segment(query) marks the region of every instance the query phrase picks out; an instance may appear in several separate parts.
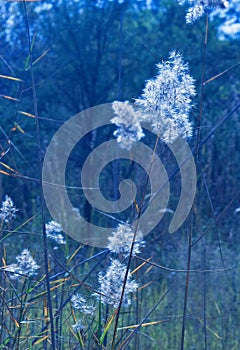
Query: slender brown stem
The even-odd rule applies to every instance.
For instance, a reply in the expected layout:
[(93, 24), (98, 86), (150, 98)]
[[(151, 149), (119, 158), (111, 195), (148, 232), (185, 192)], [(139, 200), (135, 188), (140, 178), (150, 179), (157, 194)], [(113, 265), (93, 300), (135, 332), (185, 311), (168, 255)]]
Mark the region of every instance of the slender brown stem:
[(30, 61), (30, 70), (32, 86), (32, 91), (34, 112), (36, 123), (37, 152), (38, 154), (38, 162), (39, 180), (40, 184), (39, 188), (40, 196), (40, 201), (41, 219), (43, 236), (44, 256), (44, 262), (46, 277), (47, 300), (49, 313), (51, 334), (51, 349), (54, 350), (56, 349), (54, 322), (52, 305), (50, 285), (50, 278), (48, 266), (48, 256), (47, 239), (45, 226), (44, 203), (44, 197), (42, 187), (42, 152), (40, 134), (40, 126), (38, 116), (38, 112), (37, 97), (35, 85), (35, 79), (33, 69), (32, 43), (30, 35), (28, 17), (25, 0), (23, 3), (25, 21), (26, 23), (28, 41), (28, 45)]
[[(198, 122), (197, 129), (196, 151), (195, 158), (198, 164), (199, 156), (200, 141), (201, 131), (201, 126), (203, 110), (204, 93), (204, 89), (205, 85), (204, 82), (205, 78), (206, 60), (207, 47), (208, 37), (208, 15), (206, 16), (205, 35), (204, 41), (203, 60), (202, 68), (201, 85), (200, 102)], [(182, 329), (181, 336), (181, 345), (180, 350), (184, 350), (185, 333), (186, 323), (187, 307), (189, 287), (191, 265), (192, 245), (193, 218), (193, 209), (191, 212), (192, 219), (191, 220), (191, 226), (189, 231), (188, 246), (187, 269), (184, 300), (183, 313)], [(196, 207), (196, 198), (193, 205)]]
[[(116, 338), (118, 324), (121, 308), (123, 300), (125, 288), (127, 281), (129, 271), (132, 258), (132, 255), (136, 238), (139, 222), (141, 215), (146, 194), (147, 187), (148, 183), (148, 177), (147, 177), (143, 192), (142, 200), (138, 209), (138, 214), (135, 227), (134, 234), (131, 246), (129, 258), (125, 275), (120, 299), (118, 308), (117, 310), (115, 323), (113, 337), (112, 343), (111, 350), (115, 350), (114, 349)], [(150, 174), (154, 160), (154, 157), (159, 140), (159, 135), (156, 140), (151, 160), (148, 174)]]
[(199, 153), (200, 140), (201, 132), (201, 125), (203, 110), (204, 91), (205, 85), (204, 80), (205, 82), (205, 78), (206, 60), (207, 47), (208, 35), (208, 16), (206, 16), (205, 36), (204, 41), (203, 61), (202, 69), (201, 84), (200, 103), (199, 114), (197, 128), (197, 132), (196, 151), (196, 161), (198, 161)]
[[(181, 336), (181, 345), (180, 349), (183, 350), (184, 348), (185, 333), (186, 323), (187, 306), (188, 298), (189, 285), (190, 277), (191, 263), (192, 243), (192, 231), (193, 221), (191, 219), (191, 225), (189, 233), (188, 244), (188, 250), (187, 269), (186, 279), (185, 288), (184, 302), (183, 313), (182, 329)], [(193, 219), (193, 213), (192, 215), (192, 218)]]

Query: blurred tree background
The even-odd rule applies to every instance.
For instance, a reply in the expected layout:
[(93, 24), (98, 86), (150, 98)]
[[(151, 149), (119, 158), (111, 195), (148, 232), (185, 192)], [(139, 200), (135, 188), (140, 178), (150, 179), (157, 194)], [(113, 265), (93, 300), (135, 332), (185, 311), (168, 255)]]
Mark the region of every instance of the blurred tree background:
[[(169, 53), (174, 49), (182, 53), (185, 60), (189, 62), (191, 73), (195, 79), (198, 94), (195, 100), (195, 108), (191, 117), (193, 125), (197, 126), (199, 97), (201, 88), (201, 79), (205, 20), (201, 19), (193, 25), (185, 25), (185, 9), (174, 0), (152, 1), (151, 7), (144, 1), (131, 0), (123, 1), (98, 1), (92, 0), (60, 1), (29, 2), (26, 7), (30, 34), (33, 45), (34, 70), (41, 128), (42, 147), (44, 152), (54, 133), (64, 121), (84, 109), (103, 103), (119, 100), (128, 100), (132, 101), (140, 95), (145, 81), (156, 74), (156, 63), (167, 58)], [(3, 161), (24, 176), (35, 177), (36, 171), (35, 120), (22, 112), (34, 114), (29, 66), (28, 39), (23, 4), (19, 2), (1, 2), (1, 41), (0, 64), (2, 75), (13, 76), (22, 81), (1, 79), (1, 144)], [(220, 214), (236, 194), (239, 182), (239, 111), (219, 127), (202, 148), (200, 162), (205, 165), (204, 170), (215, 212)], [(201, 138), (205, 137), (219, 121), (235, 107), (239, 100), (239, 65), (205, 85)], [(206, 81), (239, 62), (239, 37), (219, 39), (219, 27), (226, 19), (214, 15), (209, 23), (205, 77)], [(26, 180), (2, 176), (2, 195), (8, 192), (14, 198), (22, 216), (26, 218), (32, 215), (36, 204), (36, 183)], [(223, 216), (224, 237), (228, 237), (231, 231), (237, 231), (237, 226), (229, 227), (238, 221), (233, 213), (238, 204), (237, 197), (228, 209), (228, 215)], [(203, 212), (204, 221), (212, 218), (211, 210), (207, 202)], [(190, 143), (195, 144), (194, 138)]]

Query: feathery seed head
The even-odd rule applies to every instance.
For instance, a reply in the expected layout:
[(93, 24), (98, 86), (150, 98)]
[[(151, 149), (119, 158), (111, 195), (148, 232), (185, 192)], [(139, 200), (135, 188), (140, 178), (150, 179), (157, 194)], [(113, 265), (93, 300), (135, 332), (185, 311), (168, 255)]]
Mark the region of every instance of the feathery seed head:
[(122, 148), (131, 149), (133, 143), (139, 141), (144, 135), (140, 124), (139, 119), (140, 114), (134, 110), (132, 106), (130, 105), (128, 101), (122, 102), (116, 101), (111, 104), (116, 116), (110, 120), (119, 127), (114, 131), (114, 135)]
[(84, 326), (83, 325), (79, 320), (76, 324), (72, 325), (72, 327), (77, 333), (78, 331), (81, 332), (84, 330)]
[(86, 314), (93, 314), (94, 310), (95, 312), (95, 307), (92, 305), (87, 305), (87, 302), (85, 298), (79, 294), (78, 293), (74, 295), (73, 295), (71, 299), (72, 304), (73, 308), (78, 309), (83, 313)]
[(24, 249), (21, 254), (16, 257), (16, 259), (17, 263), (9, 265), (5, 270), (14, 274), (10, 276), (13, 279), (21, 278), (23, 276), (29, 276), (27, 277), (33, 276), (37, 274), (36, 269), (37, 271), (40, 267), (35, 261), (31, 255), (28, 249)]
[(188, 73), (188, 65), (184, 63), (181, 55), (173, 51), (170, 56), (168, 61), (157, 64), (158, 72), (157, 76), (154, 79), (148, 80), (143, 91), (141, 98), (135, 100), (135, 104), (142, 108), (141, 121), (151, 123), (154, 130), (165, 143), (173, 143), (179, 135), (184, 138), (192, 136), (192, 129), (191, 124), (188, 119), (188, 116), (192, 106), (192, 98), (195, 94), (194, 80)]
[[(134, 235), (134, 230), (132, 226), (128, 224), (119, 224), (116, 229), (108, 238), (109, 243), (108, 244), (108, 248), (111, 252), (115, 253), (122, 254), (126, 257), (130, 254), (131, 246), (133, 241)], [(141, 232), (137, 232), (137, 233), (134, 244), (133, 251), (133, 256), (140, 253), (140, 248), (144, 246), (144, 242), (142, 233)]]
[(218, 8), (225, 7), (225, 6), (227, 2), (226, 0), (178, 0), (179, 4), (184, 5), (187, 1), (190, 6), (193, 6), (188, 9), (186, 16), (186, 23), (191, 24), (204, 15), (204, 14), (209, 12), (210, 10)]
[(66, 244), (66, 242), (63, 237), (63, 235), (59, 232), (62, 232), (62, 228), (61, 225), (54, 221), (51, 221), (45, 225), (46, 229), (46, 233), (47, 237), (48, 237), (56, 242), (56, 243), (61, 244)]
[[(101, 300), (102, 303), (111, 305), (115, 308), (118, 308), (122, 292), (123, 285), (126, 271), (126, 266), (116, 259), (112, 259), (110, 265), (107, 270), (104, 276), (101, 272), (98, 279), (100, 286), (97, 293), (94, 294), (94, 296)], [(123, 301), (121, 306), (126, 307), (131, 304), (130, 293), (135, 292), (138, 286), (136, 282), (132, 278), (130, 271), (128, 274), (126, 286), (125, 287)]]
[(14, 205), (12, 199), (7, 195), (6, 194), (5, 199), (2, 203), (2, 207), (0, 209), (0, 221), (4, 222), (8, 224), (10, 222), (14, 219), (16, 218), (16, 213), (18, 210)]

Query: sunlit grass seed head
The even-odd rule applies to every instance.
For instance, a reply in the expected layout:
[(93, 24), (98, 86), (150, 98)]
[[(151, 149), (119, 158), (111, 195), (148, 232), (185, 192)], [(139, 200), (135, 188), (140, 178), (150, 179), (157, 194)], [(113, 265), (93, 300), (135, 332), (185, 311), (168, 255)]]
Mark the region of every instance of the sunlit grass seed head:
[(76, 309), (80, 309), (78, 310), (83, 313), (88, 315), (93, 314), (96, 308), (92, 305), (88, 305), (86, 299), (82, 296), (79, 294), (74, 294), (71, 299), (72, 307)]
[[(131, 225), (127, 224), (119, 224), (116, 229), (108, 238), (109, 243), (108, 244), (108, 249), (113, 253), (122, 254), (126, 257), (130, 254), (131, 246), (133, 241), (134, 235), (134, 229)], [(135, 256), (135, 255), (140, 253), (140, 249), (145, 246), (144, 245), (143, 235), (141, 232), (137, 232), (134, 244), (132, 255)]]
[(37, 271), (40, 267), (35, 261), (30, 253), (28, 249), (24, 249), (21, 254), (16, 257), (16, 259), (17, 263), (12, 264), (7, 267), (6, 271), (13, 273), (10, 277), (13, 279), (17, 279), (23, 277), (23, 276), (28, 277), (29, 277), (33, 276), (37, 274)]
[(184, 138), (191, 137), (192, 135), (192, 127), (189, 119), (189, 114), (192, 107), (192, 99), (195, 94), (194, 80), (190, 75), (188, 65), (184, 63), (181, 55), (174, 51), (170, 55), (169, 60), (158, 64), (157, 63), (158, 73), (156, 77), (147, 81), (141, 97), (134, 102), (142, 110), (141, 121), (150, 123), (153, 129), (165, 143), (172, 143), (180, 136)]
[[(125, 276), (127, 267), (118, 260), (116, 259), (112, 259), (110, 264), (106, 272), (106, 274), (100, 273), (98, 278), (100, 286), (98, 289), (98, 293), (93, 294), (98, 299), (104, 304), (112, 305), (114, 308), (118, 308), (120, 301)], [(123, 307), (127, 307), (130, 306), (131, 302), (130, 294), (136, 291), (138, 285), (133, 279), (129, 271), (127, 278), (126, 286), (125, 286), (123, 299), (122, 304)]]
[(63, 235), (59, 232), (62, 232), (63, 231), (61, 225), (54, 221), (51, 221), (45, 225), (46, 229), (46, 234), (48, 238), (54, 241), (58, 244), (66, 244), (66, 240), (65, 242)]
[(225, 0), (178, 0), (179, 4), (182, 5), (186, 3), (187, 3), (191, 6), (188, 10), (186, 14), (186, 23), (191, 24), (193, 23), (201, 17), (206, 13), (207, 13), (213, 9), (220, 8), (227, 6), (228, 2)]
[(116, 101), (112, 103), (112, 107), (115, 113), (115, 117), (111, 119), (111, 122), (117, 125), (117, 130), (113, 133), (122, 148), (131, 149), (133, 143), (138, 141), (145, 136), (144, 135), (142, 128), (140, 124), (140, 116), (139, 112), (135, 111), (133, 107), (129, 103), (128, 101), (122, 102)]
[(14, 204), (11, 198), (7, 195), (6, 194), (5, 199), (2, 203), (2, 205), (0, 209), (0, 221), (5, 223), (7, 224), (9, 223), (16, 218), (16, 214), (18, 210), (14, 205)]
[(72, 325), (72, 327), (76, 332), (80, 331), (80, 332), (84, 330), (84, 326), (79, 320), (76, 324)]

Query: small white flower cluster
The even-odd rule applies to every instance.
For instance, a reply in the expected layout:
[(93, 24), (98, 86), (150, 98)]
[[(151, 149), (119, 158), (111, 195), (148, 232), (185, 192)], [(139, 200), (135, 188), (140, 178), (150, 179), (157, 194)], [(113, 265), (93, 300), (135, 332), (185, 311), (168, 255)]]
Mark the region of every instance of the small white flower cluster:
[[(130, 254), (131, 246), (133, 241), (134, 235), (134, 230), (132, 226), (128, 224), (119, 224), (116, 229), (108, 238), (109, 243), (107, 247), (111, 252), (124, 255), (124, 257), (128, 256)], [(141, 232), (137, 232), (136, 238), (134, 244), (132, 255), (133, 256), (140, 253), (140, 247), (144, 247), (144, 243), (143, 236)]]
[(226, 0), (178, 0), (179, 4), (182, 5), (187, 2), (191, 5), (193, 6), (188, 9), (186, 16), (186, 23), (191, 24), (201, 17), (206, 13), (213, 9), (224, 7), (228, 4)]
[(72, 328), (77, 332), (82, 332), (84, 330), (84, 326), (79, 320), (76, 324), (72, 325)]
[(121, 147), (130, 150), (133, 143), (140, 140), (144, 135), (144, 134), (139, 121), (139, 113), (135, 111), (133, 107), (129, 103), (128, 101), (122, 102), (116, 101), (111, 104), (116, 116), (110, 120), (119, 127), (114, 131), (114, 135), (117, 139), (117, 142), (119, 142)]
[(40, 267), (35, 261), (31, 255), (28, 249), (24, 249), (21, 254), (16, 257), (16, 259), (17, 263), (9, 265), (5, 270), (5, 271), (13, 273), (11, 276), (12, 279), (17, 279), (23, 277), (21, 276), (28, 277), (33, 276), (37, 274), (37, 271)]
[[(107, 270), (104, 276), (101, 272), (98, 278), (100, 286), (97, 293), (93, 294), (96, 297), (104, 304), (112, 305), (114, 308), (118, 308), (120, 302), (124, 280), (126, 272), (126, 266), (116, 259), (112, 259), (110, 265)], [(124, 291), (124, 295), (122, 303), (122, 306), (125, 307), (129, 306), (131, 304), (130, 293), (135, 292), (138, 287), (137, 283), (133, 280), (131, 275), (129, 271), (127, 278), (127, 280)]]
[(181, 55), (173, 51), (170, 56), (169, 61), (157, 64), (158, 74), (154, 79), (147, 81), (141, 98), (136, 100), (135, 104), (142, 108), (141, 120), (152, 124), (153, 129), (163, 141), (169, 144), (173, 143), (179, 136), (186, 138), (192, 136), (192, 128), (188, 116), (192, 106), (192, 98), (195, 94), (194, 80), (188, 73), (188, 66), (184, 63)]
[(2, 203), (2, 207), (0, 209), (0, 220), (1, 222), (5, 222), (7, 224), (11, 222), (12, 220), (16, 218), (16, 213), (18, 210), (14, 205), (12, 199), (7, 195), (6, 194), (5, 199)]
[(63, 237), (63, 235), (59, 232), (62, 232), (62, 228), (61, 225), (54, 221), (51, 221), (45, 225), (46, 229), (46, 233), (47, 237), (55, 241), (56, 243), (61, 244), (66, 244), (66, 242)]
[(79, 294), (77, 294), (72, 296), (71, 300), (73, 308), (78, 309), (83, 313), (87, 315), (93, 314), (94, 310), (95, 312), (95, 307), (92, 305), (87, 305), (87, 302), (85, 298)]

